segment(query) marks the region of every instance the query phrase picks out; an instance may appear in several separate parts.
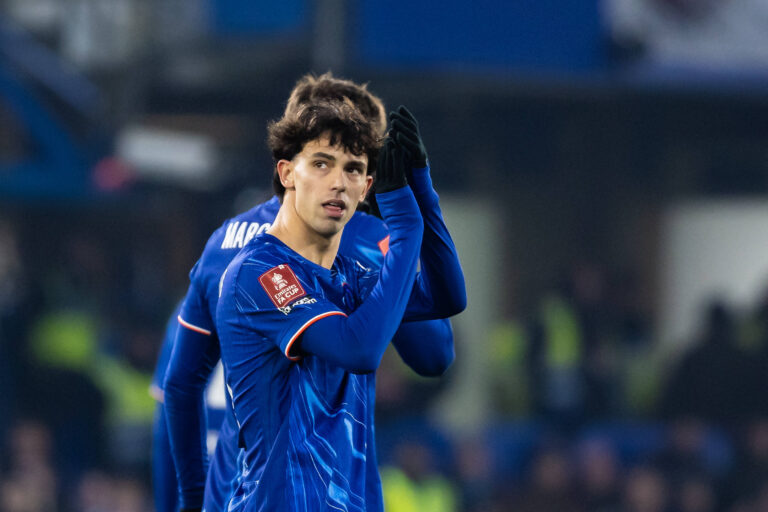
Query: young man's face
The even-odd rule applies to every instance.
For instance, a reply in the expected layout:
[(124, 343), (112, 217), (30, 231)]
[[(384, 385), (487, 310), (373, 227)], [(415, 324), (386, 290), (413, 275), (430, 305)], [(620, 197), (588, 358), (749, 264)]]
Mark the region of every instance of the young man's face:
[(278, 162), (278, 170), (286, 190), (286, 201), (291, 195), (297, 215), (309, 229), (324, 237), (330, 237), (339, 232), (355, 212), (359, 202), (364, 199), (372, 183), (372, 177), (367, 174), (368, 159), (366, 155), (354, 155), (339, 145), (330, 146), (328, 135), (305, 143), (304, 149), (289, 162), (284, 160)]

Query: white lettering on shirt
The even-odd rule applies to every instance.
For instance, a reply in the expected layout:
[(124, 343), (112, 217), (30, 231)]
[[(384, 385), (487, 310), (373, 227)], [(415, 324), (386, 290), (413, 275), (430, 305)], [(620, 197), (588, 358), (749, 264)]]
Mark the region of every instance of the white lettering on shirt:
[(245, 222), (234, 221), (227, 225), (224, 239), (220, 249), (240, 249), (250, 241), (253, 237), (266, 231), (271, 227), (271, 223)]

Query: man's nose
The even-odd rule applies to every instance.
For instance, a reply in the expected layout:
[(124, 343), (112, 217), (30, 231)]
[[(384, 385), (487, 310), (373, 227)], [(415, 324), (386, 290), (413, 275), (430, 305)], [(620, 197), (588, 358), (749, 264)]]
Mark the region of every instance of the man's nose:
[(346, 184), (343, 169), (337, 167), (332, 170), (331, 175), (331, 185), (332, 189), (337, 190), (343, 190), (346, 188)]

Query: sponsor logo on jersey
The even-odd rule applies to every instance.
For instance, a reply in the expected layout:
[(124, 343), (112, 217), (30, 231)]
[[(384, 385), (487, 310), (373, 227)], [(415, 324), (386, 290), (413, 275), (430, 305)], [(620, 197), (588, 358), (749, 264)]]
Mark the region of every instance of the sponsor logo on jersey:
[(312, 304), (317, 303), (317, 299), (310, 297), (304, 297), (289, 305), (288, 306), (278, 307), (279, 310), (287, 316), (296, 306), (307, 304)]
[(222, 249), (230, 249), (241, 248), (250, 241), (253, 237), (266, 231), (271, 227), (271, 223), (246, 222), (232, 221), (227, 226), (225, 236), (221, 246)]
[(294, 273), (289, 266), (285, 264), (281, 264), (271, 269), (263, 274), (259, 277), (259, 282), (267, 293), (274, 304), (279, 308), (287, 306), (290, 303), (306, 295), (305, 291), (302, 287)]

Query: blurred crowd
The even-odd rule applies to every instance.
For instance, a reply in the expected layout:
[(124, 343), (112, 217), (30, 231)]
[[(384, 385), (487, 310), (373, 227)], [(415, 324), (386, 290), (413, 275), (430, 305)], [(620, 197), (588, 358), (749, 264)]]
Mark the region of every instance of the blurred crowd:
[[(388, 352), (377, 375), (377, 436), (388, 512), (564, 511), (587, 512), (768, 512), (768, 414), (763, 373), (768, 355), (768, 297), (746, 312), (714, 299), (701, 320), (697, 337), (665, 345), (654, 338), (652, 315), (641, 307), (634, 281), (595, 265), (580, 265), (539, 296), (524, 312), (501, 320), (489, 340), (469, 340), (471, 334), (456, 329), (458, 366), (466, 343), (487, 343), (487, 369), (494, 414), (480, 430), (456, 432), (437, 422), (433, 410), (454, 376), (452, 369), (440, 380), (416, 377)], [(131, 253), (127, 242), (111, 246), (89, 234), (69, 234), (53, 255), (31, 252), (13, 223), (4, 219), (0, 224), (0, 505), (2, 512), (146, 512), (152, 509), (150, 480), (151, 426), (155, 405), (148, 390), (166, 318), (179, 296), (153, 261), (150, 243)]]
[[(500, 324), (489, 342), (488, 368), (491, 375), (495, 417), (485, 428), (469, 436), (456, 436), (416, 417), (439, 385), (419, 379), (413, 385), (390, 382), (398, 367), (388, 360), (380, 372), (379, 414), (385, 419), (376, 429), (383, 441), (385, 495), (392, 510), (647, 512), (756, 512), (768, 510), (768, 414), (764, 373), (768, 360), (768, 296), (748, 311), (738, 312), (716, 298), (706, 306), (695, 337), (670, 349), (655, 341), (650, 318), (639, 309), (631, 279), (613, 277), (596, 265), (580, 265), (557, 285), (545, 293), (524, 320), (508, 319)], [(394, 415), (403, 410), (412, 414), (410, 425)]]
[(162, 317), (156, 320), (129, 298), (131, 294), (116, 292), (112, 277), (119, 265), (104, 247), (105, 242), (84, 234), (71, 233), (60, 240), (48, 238), (45, 245), (20, 237), (13, 223), (0, 219), (0, 440), (0, 509), (4, 512), (68, 511), (87, 512), (144, 512), (151, 509), (148, 481), (154, 401), (147, 395), (162, 329)]

